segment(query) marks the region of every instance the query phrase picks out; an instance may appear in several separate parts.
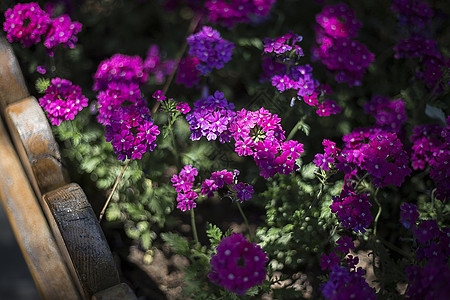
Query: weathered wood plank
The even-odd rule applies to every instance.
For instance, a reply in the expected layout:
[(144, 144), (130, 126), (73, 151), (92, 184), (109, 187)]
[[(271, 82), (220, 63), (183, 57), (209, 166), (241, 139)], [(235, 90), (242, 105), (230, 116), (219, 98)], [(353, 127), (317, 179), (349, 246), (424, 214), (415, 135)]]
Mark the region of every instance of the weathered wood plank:
[(43, 111), (34, 97), (29, 97), (6, 107), (5, 115), (6, 120), (15, 145), (25, 169), (27, 172), (38, 196), (45, 193), (65, 185), (69, 183), (68, 174), (61, 162), (61, 157), (58, 145), (54, 137), (47, 119)]
[(0, 116), (0, 199), (3, 204), (10, 223), (24, 257), (38, 289), (43, 299), (81, 299), (62, 257), (30, 184), (3, 125), (3, 122)]
[(29, 96), (29, 93), (18, 62), (14, 54), (10, 44), (2, 34), (0, 34), (0, 104), (0, 114), (2, 115), (6, 106)]
[(120, 283), (117, 269), (111, 252), (99, 223), (82, 189), (76, 184), (73, 183), (60, 188), (45, 194), (43, 198), (47, 206), (44, 210), (48, 210), (52, 215), (61, 234), (60, 248), (67, 249), (75, 271), (87, 296), (90, 297), (94, 294)]
[(97, 293), (92, 296), (92, 300), (118, 300), (116, 299), (125, 300), (137, 300), (137, 297), (128, 285), (124, 283), (121, 283), (105, 290), (101, 291)]

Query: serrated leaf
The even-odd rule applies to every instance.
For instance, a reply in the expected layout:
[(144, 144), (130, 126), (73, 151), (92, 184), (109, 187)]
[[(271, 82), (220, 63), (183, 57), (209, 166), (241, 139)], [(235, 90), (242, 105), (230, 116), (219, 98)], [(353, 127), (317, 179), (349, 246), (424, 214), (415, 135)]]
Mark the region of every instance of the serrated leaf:
[(209, 238), (210, 243), (212, 247), (216, 247), (220, 242), (222, 237), (222, 231), (217, 226), (210, 223), (207, 223), (207, 228), (206, 233)]
[(140, 242), (143, 249), (147, 250), (151, 247), (152, 243), (152, 241), (151, 232), (149, 231), (145, 232), (140, 236)]
[(182, 237), (176, 234), (172, 233), (161, 233), (161, 238), (173, 248), (176, 253), (181, 255), (188, 256), (190, 253), (189, 242)]

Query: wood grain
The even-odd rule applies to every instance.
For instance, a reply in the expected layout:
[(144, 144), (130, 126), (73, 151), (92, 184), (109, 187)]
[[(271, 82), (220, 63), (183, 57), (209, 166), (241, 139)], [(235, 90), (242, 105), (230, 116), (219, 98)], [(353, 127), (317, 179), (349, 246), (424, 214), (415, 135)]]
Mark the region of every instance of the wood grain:
[(92, 300), (118, 300), (116, 299), (125, 300), (137, 300), (137, 297), (128, 285), (124, 283), (122, 283), (97, 293), (93, 295)]
[(51, 213), (55, 221), (62, 238), (59, 242), (61, 249), (67, 249), (68, 254), (73, 264), (73, 269), (78, 277), (87, 296), (90, 297), (94, 294), (120, 283), (118, 274), (113, 257), (99, 223), (82, 189), (75, 182), (45, 194), (43, 198), (48, 207), (43, 209)]
[(45, 193), (65, 185), (69, 183), (68, 175), (66, 170), (61, 163), (61, 156), (58, 145), (53, 135), (51, 128), (43, 111), (34, 97), (29, 97), (18, 102), (11, 104), (6, 108), (5, 115), (6, 120), (15, 145), (25, 169), (27, 172), (38, 197)]
[(0, 198), (26, 262), (42, 298), (51, 300), (68, 299), (81, 299), (66, 265), (44, 216), (31, 186), (7, 134), (0, 116)]
[(10, 44), (2, 34), (0, 34), (0, 104), (0, 114), (3, 114), (5, 108), (10, 104), (30, 96), (18, 62), (14, 54)]

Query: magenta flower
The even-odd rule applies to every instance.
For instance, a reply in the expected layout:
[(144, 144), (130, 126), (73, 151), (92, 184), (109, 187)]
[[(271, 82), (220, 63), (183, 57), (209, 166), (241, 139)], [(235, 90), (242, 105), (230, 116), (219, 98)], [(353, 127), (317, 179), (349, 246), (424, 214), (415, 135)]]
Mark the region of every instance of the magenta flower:
[(338, 244), (337, 250), (341, 252), (346, 254), (350, 252), (349, 251), (354, 249), (355, 247), (352, 238), (348, 237), (349, 236), (346, 236), (339, 238), (336, 243)]
[(41, 37), (46, 34), (51, 22), (50, 16), (45, 11), (40, 8), (38, 4), (31, 2), (33, 3), (16, 4), (12, 9), (8, 9), (5, 13), (5, 22), (3, 23), (3, 27), (7, 35), (7, 39), (11, 42), (18, 42), (22, 43), (24, 47), (28, 47), (41, 41)]
[(405, 104), (403, 100), (399, 99), (391, 101), (388, 97), (382, 97), (377, 95), (372, 98), (372, 100), (364, 105), (364, 110), (366, 114), (369, 114), (375, 117), (377, 127), (381, 128), (381, 129), (394, 132), (399, 133), (401, 129), (407, 118), (405, 110)]
[(171, 181), (177, 193), (178, 193), (177, 198), (177, 208), (183, 211), (189, 210), (196, 207), (194, 200), (198, 198), (198, 194), (192, 190), (194, 184), (195, 178), (198, 174), (198, 170), (190, 165), (187, 165), (180, 171), (179, 175), (173, 175)]
[(108, 84), (113, 82), (125, 84), (129, 84), (133, 83), (139, 85), (144, 83), (148, 79), (148, 74), (144, 70), (144, 65), (141, 58), (138, 56), (133, 57), (121, 54), (114, 54), (112, 57), (101, 62), (94, 76), (94, 85), (93, 89), (96, 91), (106, 90), (108, 88)]
[(182, 113), (185, 114), (189, 113), (191, 110), (190, 106), (186, 103), (182, 102), (180, 102), (176, 105), (176, 109)]
[(149, 109), (145, 106), (127, 106), (114, 111), (110, 119), (110, 125), (105, 126), (106, 131), (105, 136), (107, 142), (111, 142), (118, 159), (123, 161), (126, 159), (141, 159), (143, 154), (152, 151), (156, 148), (156, 138), (160, 132), (157, 126), (153, 124)]
[(55, 78), (51, 80), (51, 85), (47, 88), (43, 97), (39, 99), (39, 104), (47, 113), (47, 115), (51, 122), (51, 124), (59, 126), (64, 120), (73, 120), (76, 114), (88, 105), (88, 99), (81, 93), (81, 89), (80, 87), (65, 79)]
[(186, 58), (182, 58), (178, 66), (178, 71), (177, 76), (175, 82), (178, 84), (183, 84), (187, 87), (192, 87), (198, 84), (200, 80), (200, 73), (196, 66), (200, 64), (200, 59), (194, 57), (188, 57)]
[(321, 13), (316, 16), (316, 20), (317, 22), (325, 32), (329, 36), (336, 39), (339, 38), (355, 38), (358, 32), (362, 25), (356, 18), (353, 11), (344, 3), (340, 3), (333, 6), (326, 6)]
[(268, 260), (266, 255), (259, 245), (249, 242), (240, 234), (233, 234), (222, 239), (216, 250), (218, 252), (210, 259), (211, 270), (208, 276), (211, 281), (239, 295), (243, 295), (251, 287), (262, 284), (263, 280), (265, 279), (266, 273), (265, 265)]
[(54, 48), (59, 45), (62, 45), (67, 48), (74, 48), (76, 43), (78, 39), (76, 36), (82, 29), (82, 24), (78, 22), (72, 22), (68, 15), (63, 15), (51, 20), (49, 31), (46, 36), (44, 43), (44, 46), (49, 49), (50, 56), (53, 56)]

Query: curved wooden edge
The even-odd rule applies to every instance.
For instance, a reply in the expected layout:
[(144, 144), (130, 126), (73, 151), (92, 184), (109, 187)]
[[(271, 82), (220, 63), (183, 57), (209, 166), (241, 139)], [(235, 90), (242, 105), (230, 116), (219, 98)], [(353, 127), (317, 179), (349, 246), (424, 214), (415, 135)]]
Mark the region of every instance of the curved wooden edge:
[(23, 164), (38, 195), (40, 195), (65, 185), (69, 183), (67, 171), (63, 166), (61, 162), (61, 155), (59, 151), (59, 147), (53, 135), (51, 128), (43, 111), (34, 97), (30, 97), (9, 105), (5, 111), (5, 117), (11, 134)]
[(81, 298), (75, 286), (62, 256), (59, 250), (33, 191), (23, 170), (22, 166), (10, 141), (1, 118), (0, 119), (0, 197), (12, 228), (30, 271), (38, 289), (43, 299), (81, 299)]
[(129, 286), (125, 283), (122, 283), (97, 293), (93, 295), (91, 299), (94, 300), (118, 300), (116, 299), (125, 300), (137, 300), (136, 296)]
[(0, 104), (1, 109), (0, 114), (2, 114), (7, 105), (28, 97), (29, 93), (18, 62), (14, 54), (10, 44), (2, 34), (0, 34)]
[(53, 227), (55, 234), (60, 233), (60, 239), (56, 237), (61, 249), (67, 249), (67, 253), (73, 266), (73, 270), (76, 274), (86, 295), (90, 297), (94, 294), (120, 283), (119, 277), (113, 256), (111, 252), (97, 218), (94, 213), (82, 189), (77, 184), (73, 183), (45, 194), (43, 200), (48, 219), (54, 219), (56, 228)]

